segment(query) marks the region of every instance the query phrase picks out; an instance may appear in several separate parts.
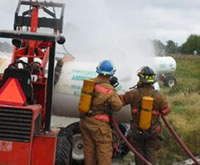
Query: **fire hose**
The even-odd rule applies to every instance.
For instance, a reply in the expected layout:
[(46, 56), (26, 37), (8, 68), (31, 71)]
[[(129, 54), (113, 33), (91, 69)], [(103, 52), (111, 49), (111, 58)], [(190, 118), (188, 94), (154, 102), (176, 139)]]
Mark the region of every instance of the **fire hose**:
[(175, 138), (179, 144), (188, 156), (194, 161), (196, 165), (200, 165), (200, 164), (191, 152), (183, 142), (181, 139), (172, 127), (169, 122), (165, 116), (161, 115), (162, 120), (163, 120), (170, 132)]
[(130, 143), (123, 134), (120, 129), (116, 120), (112, 114), (112, 123), (118, 134), (123, 140), (125, 143), (134, 154), (147, 165), (153, 165), (147, 160), (138, 152), (136, 150)]
[[(165, 116), (161, 115), (162, 120), (163, 120), (170, 132), (175, 138), (179, 144), (188, 156), (194, 161), (196, 165), (200, 165), (200, 164), (195, 157), (187, 147), (182, 141), (181, 139), (172, 127), (169, 122)], [(136, 150), (130, 143), (126, 138), (121, 131), (115, 118), (114, 117), (113, 115), (112, 118), (112, 122), (114, 127), (119, 135), (124, 141), (125, 143), (134, 154), (141, 160), (146, 164), (149, 165), (153, 165), (147, 160), (138, 152)]]

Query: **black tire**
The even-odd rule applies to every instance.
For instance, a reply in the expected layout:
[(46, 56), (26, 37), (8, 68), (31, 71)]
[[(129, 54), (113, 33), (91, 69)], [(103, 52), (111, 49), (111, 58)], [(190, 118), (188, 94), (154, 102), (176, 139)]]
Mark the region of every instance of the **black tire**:
[(72, 141), (72, 137), (69, 131), (65, 130), (66, 129), (61, 128), (61, 130), (58, 136), (57, 141), (56, 158), (55, 165), (71, 165), (71, 160), (72, 144), (71, 146)]
[[(71, 150), (70, 152), (71, 156), (70, 154), (70, 161), (71, 165), (84, 165), (84, 158), (82, 159), (74, 159), (72, 155), (73, 152), (77, 152), (72, 150), (75, 148), (73, 147), (77, 147), (72, 145), (74, 145), (73, 142), (73, 137), (77, 135), (80, 135), (81, 133), (80, 129), (79, 122), (75, 122), (77, 123), (74, 123), (70, 125), (64, 129), (62, 134), (63, 134), (67, 137), (69, 137), (69, 133), (70, 131), (70, 136), (71, 140), (67, 142), (71, 142), (70, 143), (69, 145)], [(119, 147), (120, 151), (121, 149), (120, 155), (118, 155), (115, 157), (113, 158), (121, 158), (125, 156), (129, 151), (129, 149), (125, 144), (123, 141)], [(123, 134), (126, 136), (128, 135), (128, 132), (129, 130), (125, 124), (119, 124), (119, 127)], [(64, 164), (59, 164), (62, 165)]]
[(176, 77), (171, 76), (167, 76), (164, 80), (164, 85), (168, 87), (172, 87), (176, 86), (177, 82), (175, 78)]
[[(79, 122), (75, 122), (77, 123), (73, 123), (66, 128), (66, 129), (70, 130), (70, 131), (72, 135), (72, 140), (71, 144), (72, 148), (71, 161), (72, 165), (84, 165), (84, 155), (82, 159), (77, 159), (73, 157), (74, 153), (77, 154), (79, 154), (79, 149), (78, 149), (76, 144), (74, 144), (74, 138), (75, 136), (79, 136), (80, 138), (81, 134), (80, 128), (79, 123)], [(82, 149), (81, 147), (80, 152), (81, 152), (83, 148)], [(81, 144), (82, 146), (83, 147), (83, 144)], [(82, 157), (82, 155), (79, 156)]]
[[(121, 152), (120, 156), (121, 158), (127, 155), (130, 150), (126, 144), (125, 143), (124, 141), (121, 145), (121, 149), (120, 147)], [(128, 137), (130, 132), (130, 128), (129, 127), (128, 129), (126, 124), (119, 124), (119, 127), (122, 133), (127, 137)]]

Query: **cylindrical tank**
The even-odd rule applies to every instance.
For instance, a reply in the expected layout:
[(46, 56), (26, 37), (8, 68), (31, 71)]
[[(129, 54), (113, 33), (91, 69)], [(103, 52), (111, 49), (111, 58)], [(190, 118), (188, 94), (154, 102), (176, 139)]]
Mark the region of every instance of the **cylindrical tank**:
[[(79, 102), (79, 98), (83, 82), (84, 79), (89, 78), (93, 78), (97, 76), (96, 69), (97, 64), (95, 63), (70, 61), (65, 64), (64, 65), (61, 74), (60, 79), (58, 82), (55, 87), (53, 103), (53, 114), (61, 116), (72, 117), (79, 117), (79, 112), (78, 108)], [(130, 108), (124, 107), (128, 110), (121, 110), (117, 116), (118, 120), (122, 122), (129, 122), (131, 118)], [(130, 88), (120, 84), (117, 89), (117, 91), (121, 91), (123, 92)]]
[(154, 62), (154, 66), (153, 66), (155, 70), (156, 73), (158, 74), (163, 73), (165, 74), (174, 72), (176, 69), (176, 62), (174, 58), (169, 56), (165, 57), (155, 57)]
[[(97, 76), (96, 67), (99, 63), (90, 62), (75, 61), (70, 61), (64, 64), (61, 74), (60, 79), (56, 85), (54, 89), (53, 106), (53, 113), (56, 115), (70, 117), (79, 117), (79, 112), (78, 107), (80, 94), (83, 83), (83, 80), (89, 78), (93, 78)], [(116, 74), (119, 80), (119, 85), (116, 89), (119, 94), (123, 93), (129, 89), (129, 88), (137, 83), (137, 76), (135, 71), (129, 71), (127, 75), (119, 72), (124, 69), (120, 68), (120, 66), (117, 66), (117, 72)], [(171, 57), (155, 57), (155, 63), (154, 67), (155, 67), (157, 73), (167, 73), (174, 72), (176, 68), (176, 64), (175, 60)], [(130, 106), (126, 106), (117, 114), (117, 118), (119, 122), (129, 122), (131, 119)], [(10, 62), (10, 58), (6, 56), (0, 59), (0, 72), (2, 73), (4, 69), (8, 66)], [(160, 89), (159, 88), (158, 84), (155, 84), (156, 89)]]

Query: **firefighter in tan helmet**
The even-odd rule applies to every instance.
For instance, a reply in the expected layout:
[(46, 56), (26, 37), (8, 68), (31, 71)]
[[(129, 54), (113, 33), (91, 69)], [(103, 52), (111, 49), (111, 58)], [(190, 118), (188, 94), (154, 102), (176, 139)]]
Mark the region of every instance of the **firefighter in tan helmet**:
[[(81, 132), (83, 139), (84, 147), (85, 165), (112, 165), (112, 134), (109, 122), (110, 121), (109, 114), (110, 111), (118, 111), (122, 108), (122, 103), (114, 88), (109, 81), (110, 77), (114, 75), (115, 71), (116, 71), (112, 63), (108, 60), (103, 60), (99, 65), (96, 71), (98, 75), (94, 80), (93, 78), (94, 84), (94, 89), (92, 93), (92, 99), (90, 108), (87, 110), (84, 109), (84, 104), (86, 104), (87, 92), (85, 94), (81, 94), (80, 105), (79, 103), (80, 119), (80, 126)], [(89, 86), (85, 88), (89, 88), (93, 85), (89, 85)], [(83, 110), (81, 110), (81, 105), (83, 105)], [(84, 85), (83, 86), (82, 91), (84, 91)]]
[[(161, 148), (161, 144), (163, 139), (161, 135), (161, 131), (162, 127), (160, 121), (160, 115), (167, 115), (170, 111), (168, 103), (165, 99), (158, 91), (154, 89), (153, 85), (155, 82), (155, 74), (153, 70), (149, 67), (145, 65), (138, 73), (139, 80), (135, 89), (131, 90), (120, 96), (124, 106), (125, 105), (129, 104), (131, 107), (132, 119), (130, 124), (131, 126), (131, 132), (129, 140), (138, 152), (143, 155), (146, 159), (154, 165), (156, 165), (157, 155), (158, 152)], [(139, 158), (135, 157), (136, 165), (145, 165)]]

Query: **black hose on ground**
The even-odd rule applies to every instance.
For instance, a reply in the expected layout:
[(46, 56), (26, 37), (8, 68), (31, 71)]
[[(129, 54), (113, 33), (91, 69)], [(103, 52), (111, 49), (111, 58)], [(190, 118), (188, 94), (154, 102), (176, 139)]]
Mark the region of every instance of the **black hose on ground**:
[(161, 115), (162, 120), (163, 120), (170, 132), (175, 138), (181, 147), (190, 158), (194, 161), (196, 165), (200, 165), (200, 164), (195, 157), (183, 142), (176, 132), (175, 131), (171, 125), (168, 120), (165, 116)]
[(112, 118), (112, 123), (118, 134), (123, 140), (130, 150), (141, 160), (147, 165), (153, 165), (147, 160), (138, 152), (136, 150), (130, 143), (126, 138), (121, 131), (118, 126), (118, 124), (115, 118), (114, 117), (113, 115)]

